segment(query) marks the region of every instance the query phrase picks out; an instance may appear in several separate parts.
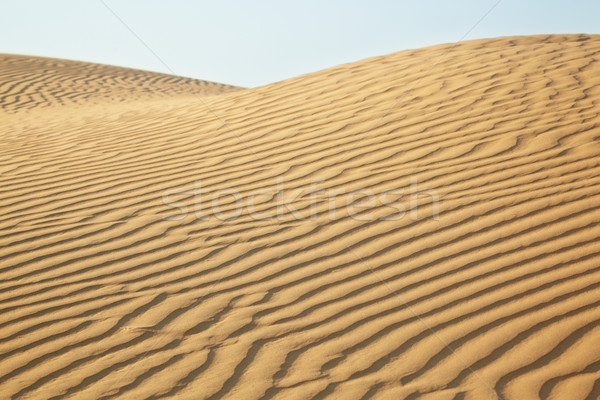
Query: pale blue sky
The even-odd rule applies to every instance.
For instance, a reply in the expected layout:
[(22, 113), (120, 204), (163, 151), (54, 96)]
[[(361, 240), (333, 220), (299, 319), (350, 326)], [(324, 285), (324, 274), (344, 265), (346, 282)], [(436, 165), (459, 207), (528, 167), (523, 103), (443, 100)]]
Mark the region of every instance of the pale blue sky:
[[(258, 86), (344, 63), (401, 50), (458, 41), (496, 4), (497, 0), (421, 1), (389, 1), (317, 0), (282, 1), (103, 0), (177, 75), (251, 87)], [(0, 3), (0, 52), (46, 56), (103, 63), (170, 73), (168, 69), (98, 0), (5, 0)], [(554, 33), (600, 33), (600, 0), (502, 0), (463, 40), (501, 36)]]

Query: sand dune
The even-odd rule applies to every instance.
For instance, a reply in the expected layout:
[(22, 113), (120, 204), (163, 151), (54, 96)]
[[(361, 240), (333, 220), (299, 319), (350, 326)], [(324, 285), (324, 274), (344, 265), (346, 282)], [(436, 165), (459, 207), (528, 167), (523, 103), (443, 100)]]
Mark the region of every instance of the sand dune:
[(236, 91), (237, 87), (175, 76), (105, 65), (57, 59), (0, 54), (0, 107), (7, 112), (21, 111), (34, 108), (81, 104), (88, 106), (92, 104), (111, 102), (128, 102), (132, 99), (140, 100), (161, 97), (167, 97), (193, 93), (204, 96)]
[(3, 55), (0, 62), (0, 193), (0, 398), (15, 399), (145, 399), (168, 398), (197, 399), (599, 399), (600, 391), (600, 36), (559, 35), (489, 39), (411, 50), (347, 64), (254, 89), (244, 89), (135, 70), (60, 60)]

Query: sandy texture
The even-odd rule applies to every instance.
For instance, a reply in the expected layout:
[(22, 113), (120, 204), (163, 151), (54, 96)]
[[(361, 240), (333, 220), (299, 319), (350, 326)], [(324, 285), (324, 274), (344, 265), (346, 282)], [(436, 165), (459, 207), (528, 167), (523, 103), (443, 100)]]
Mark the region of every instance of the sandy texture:
[(35, 108), (52, 107), (59, 105), (82, 105), (101, 104), (109, 102), (127, 102), (160, 97), (168, 97), (191, 93), (204, 96), (236, 91), (242, 89), (233, 86), (157, 73), (118, 67), (59, 59), (0, 54), (0, 109), (7, 112), (21, 111)]
[(157, 399), (467, 399), (600, 399), (600, 36), (560, 35), (491, 39), (405, 51), (340, 66), (254, 89), (243, 89), (134, 70), (67, 61), (3, 55), (0, 64), (0, 399)]

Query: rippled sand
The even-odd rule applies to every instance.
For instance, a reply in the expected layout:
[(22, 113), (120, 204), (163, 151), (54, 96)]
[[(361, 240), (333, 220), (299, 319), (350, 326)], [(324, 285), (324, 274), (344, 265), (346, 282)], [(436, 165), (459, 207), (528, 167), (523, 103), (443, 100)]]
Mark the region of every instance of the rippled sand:
[(466, 399), (599, 399), (600, 388), (600, 36), (560, 35), (489, 39), (410, 50), (347, 64), (250, 90), (149, 72), (72, 61), (5, 55), (0, 60), (0, 399), (158, 399)]

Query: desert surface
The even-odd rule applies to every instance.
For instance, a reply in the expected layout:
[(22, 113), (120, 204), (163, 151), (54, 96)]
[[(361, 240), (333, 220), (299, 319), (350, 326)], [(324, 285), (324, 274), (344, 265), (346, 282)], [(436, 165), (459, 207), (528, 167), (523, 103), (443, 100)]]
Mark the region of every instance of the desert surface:
[(81, 62), (4, 54), (0, 59), (0, 399), (390, 399), (455, 400), (600, 399), (600, 36), (583, 34), (510, 37), (446, 44), (376, 57), (250, 89), (137, 70)]

